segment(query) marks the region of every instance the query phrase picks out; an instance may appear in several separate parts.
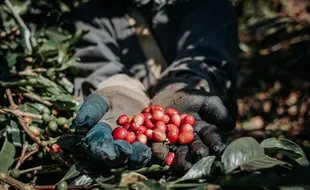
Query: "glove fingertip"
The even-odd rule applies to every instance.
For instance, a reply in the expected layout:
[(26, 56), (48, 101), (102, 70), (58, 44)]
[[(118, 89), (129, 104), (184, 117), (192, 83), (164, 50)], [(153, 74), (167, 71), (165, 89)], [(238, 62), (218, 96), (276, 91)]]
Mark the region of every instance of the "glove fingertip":
[(133, 153), (132, 147), (127, 141), (123, 140), (116, 140), (115, 142), (114, 140), (115, 149), (119, 151), (121, 153), (119, 154), (130, 155)]
[(105, 97), (99, 94), (93, 93), (86, 98), (84, 102), (81, 106), (79, 110), (75, 119), (75, 124), (79, 127), (85, 127), (92, 128), (104, 115), (108, 110), (108, 103)]
[(152, 154), (151, 149), (146, 145), (139, 142), (135, 142), (132, 144), (132, 148), (133, 152), (129, 158), (128, 164), (131, 169), (138, 169), (143, 167), (150, 162)]

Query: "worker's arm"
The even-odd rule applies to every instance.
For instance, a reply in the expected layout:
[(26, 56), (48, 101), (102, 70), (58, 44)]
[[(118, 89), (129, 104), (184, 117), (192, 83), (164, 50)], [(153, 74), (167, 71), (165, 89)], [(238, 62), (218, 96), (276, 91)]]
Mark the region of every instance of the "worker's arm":
[(178, 38), (176, 48), (177, 55), (173, 63), (164, 73), (162, 79), (158, 84), (154, 91), (156, 95), (151, 102), (156, 103), (163, 104), (167, 107), (174, 107), (178, 109), (183, 113), (189, 113), (195, 116), (197, 121), (194, 129), (196, 133), (196, 139), (190, 148), (182, 146), (176, 151), (177, 155), (177, 164), (182, 170), (186, 170), (190, 168), (192, 163), (209, 154), (209, 150), (216, 153), (221, 153), (226, 147), (225, 142), (222, 137), (221, 133), (233, 129), (235, 125), (236, 115), (236, 100), (235, 94), (236, 78), (238, 63), (238, 49), (237, 20), (233, 8), (228, 0), (206, 1), (194, 1), (195, 6), (184, 18), (181, 23), (177, 33)]

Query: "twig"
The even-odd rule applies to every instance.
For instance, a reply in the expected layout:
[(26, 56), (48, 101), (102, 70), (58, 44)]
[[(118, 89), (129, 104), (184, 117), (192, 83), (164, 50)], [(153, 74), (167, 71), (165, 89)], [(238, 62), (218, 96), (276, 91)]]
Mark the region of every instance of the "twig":
[(23, 93), (23, 96), (27, 97), (35, 101), (37, 101), (48, 106), (51, 106), (54, 105), (50, 102), (46, 100), (44, 100), (34, 94), (30, 93)]
[(11, 90), (8, 88), (6, 90), (7, 97), (9, 101), (11, 109), (16, 110), (18, 107), (15, 103), (12, 96)]
[(24, 130), (33, 140), (35, 142), (39, 145), (43, 147), (48, 151), (50, 150), (48, 146), (47, 148), (47, 143), (46, 145), (45, 141), (40, 141), (40, 139), (33, 135), (29, 128), (25, 123), (24, 120), (21, 116), (17, 115), (14, 116), (16, 116), (18, 120), (20, 125), (22, 126)]
[(20, 158), (19, 162), (21, 166), (21, 164), (23, 164), (26, 159), (35, 153), (39, 151), (38, 150), (37, 148), (35, 149), (34, 149), (28, 153), (23, 156), (25, 157)]
[(36, 119), (42, 119), (42, 115), (29, 113), (28, 112), (24, 112), (19, 110), (14, 110), (5, 108), (1, 108), (3, 109), (0, 109), (0, 113), (11, 113), (15, 115), (16, 116), (30, 117)]
[[(83, 185), (77, 186), (68, 186), (68, 189), (88, 189), (99, 186), (95, 184), (90, 184), (92, 185), (86, 185), (88, 186)], [(56, 186), (57, 185), (39, 185), (35, 186), (38, 190), (54, 190)]]
[(41, 166), (39, 166), (27, 169), (24, 170), (20, 170), (20, 174), (23, 174), (34, 171), (40, 170), (44, 169), (43, 168), (42, 164)]
[[(37, 152), (38, 151), (38, 147), (33, 148), (32, 150), (25, 153), (25, 157), (27, 157), (28, 159), (29, 155), (28, 157), (29, 153), (31, 155)], [(14, 161), (16, 161), (20, 159), (22, 157), (20, 156), (14, 159)]]
[(38, 72), (39, 73), (42, 73), (47, 71), (47, 69), (43, 68), (36, 68), (30, 69), (32, 68), (27, 68), (24, 70), (19, 72), (18, 75), (23, 76), (36, 76)]
[(10, 10), (13, 16), (19, 25), (24, 31), (24, 35), (23, 36), (25, 41), (26, 47), (31, 54), (32, 50), (30, 39), (30, 30), (29, 30), (24, 22), (18, 13), (15, 11), (13, 6), (11, 2), (9, 1), (11, 0), (5, 0), (4, 2), (5, 4)]
[(4, 173), (0, 173), (0, 182), (2, 182), (11, 186), (17, 189), (22, 190), (34, 190), (36, 189), (32, 186), (19, 181), (13, 178), (12, 178), (6, 174)]
[(18, 169), (20, 167), (24, 160), (26, 149), (27, 151), (28, 146), (28, 142), (26, 141), (23, 145), (23, 146), (20, 158), (17, 163), (15, 167), (15, 169)]
[(300, 36), (294, 37), (286, 41), (281, 42), (276, 44), (269, 48), (259, 50), (260, 55), (267, 55), (271, 53), (276, 52), (282, 49), (290, 47), (292, 45), (299, 43), (303, 41), (309, 41), (310, 37), (310, 35), (302, 35), (304, 36)]

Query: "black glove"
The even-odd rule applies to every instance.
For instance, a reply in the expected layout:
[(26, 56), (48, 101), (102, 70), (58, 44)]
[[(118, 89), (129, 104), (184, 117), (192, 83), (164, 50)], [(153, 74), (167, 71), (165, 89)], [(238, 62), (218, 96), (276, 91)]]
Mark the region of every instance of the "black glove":
[(144, 166), (151, 160), (151, 152), (150, 148), (143, 144), (138, 142), (131, 144), (123, 140), (114, 140), (112, 136), (112, 130), (117, 126), (116, 121), (118, 116), (125, 113), (129, 115), (133, 115), (140, 112), (144, 107), (148, 106), (149, 100), (141, 88), (142, 84), (139, 84), (136, 80), (132, 79), (125, 75), (116, 75), (104, 81), (99, 87), (100, 90), (95, 92), (87, 97), (85, 101), (80, 108), (75, 119), (75, 124), (79, 127), (85, 127), (90, 129), (83, 141), (84, 148), (87, 154), (95, 159), (102, 160), (108, 166), (112, 167), (122, 165), (127, 163), (133, 169), (139, 168)]
[[(230, 113), (224, 104), (224, 102), (217, 96), (204, 90), (195, 88), (196, 86), (195, 80), (180, 78), (171, 78), (160, 84), (160, 90), (151, 101), (152, 104), (160, 104), (166, 108), (175, 108), (180, 111), (181, 114), (185, 113), (190, 114), (197, 120), (194, 126), (195, 137), (193, 142), (189, 145), (182, 145), (176, 148), (175, 152), (176, 154), (176, 160), (175, 164), (177, 168), (186, 171), (196, 162), (202, 158), (209, 155), (209, 152), (212, 151), (217, 154), (220, 154), (226, 147), (225, 143), (222, 137), (222, 132), (232, 130), (235, 125), (235, 113)], [(209, 86), (206, 80), (200, 78), (200, 85), (205, 86)]]

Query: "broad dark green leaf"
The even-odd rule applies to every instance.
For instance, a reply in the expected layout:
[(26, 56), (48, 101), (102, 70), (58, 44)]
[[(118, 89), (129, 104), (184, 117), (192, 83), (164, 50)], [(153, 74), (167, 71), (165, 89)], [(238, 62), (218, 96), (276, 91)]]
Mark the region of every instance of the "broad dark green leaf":
[(213, 163), (216, 158), (216, 156), (209, 156), (202, 159), (193, 165), (190, 169), (182, 178), (183, 179), (200, 178), (202, 178), (210, 175), (211, 174), (211, 170)]
[(254, 138), (250, 137), (244, 137), (235, 140), (228, 145), (223, 154), (221, 160), (223, 164), (226, 171), (231, 171), (237, 168), (242, 164), (248, 161), (265, 156), (264, 150)]
[(231, 143), (225, 150), (222, 156), (221, 160), (227, 173), (230, 173), (236, 170), (249, 171), (253, 171), (263, 169), (271, 168), (275, 166), (286, 166), (287, 163), (270, 157), (264, 154), (264, 150), (253, 137), (244, 137), (236, 140)]
[[(263, 140), (260, 144), (264, 149), (265, 147), (266, 152), (271, 152), (278, 151), (284, 155), (289, 157), (292, 159), (296, 160), (300, 165), (305, 166), (309, 166), (309, 163), (305, 154), (301, 147), (292, 141), (289, 140), (284, 138), (278, 138), (273, 137)], [(296, 154), (301, 155), (297, 157)]]
[(14, 161), (15, 149), (14, 145), (11, 142), (10, 143), (6, 137), (1, 147), (0, 156), (0, 172), (7, 172), (9, 168), (10, 168)]
[(262, 169), (266, 169), (271, 168), (275, 166), (289, 166), (289, 164), (285, 162), (272, 158), (266, 155), (266, 156), (258, 158), (253, 159), (245, 162), (239, 165), (240, 169), (240, 170), (245, 171), (254, 171)]

